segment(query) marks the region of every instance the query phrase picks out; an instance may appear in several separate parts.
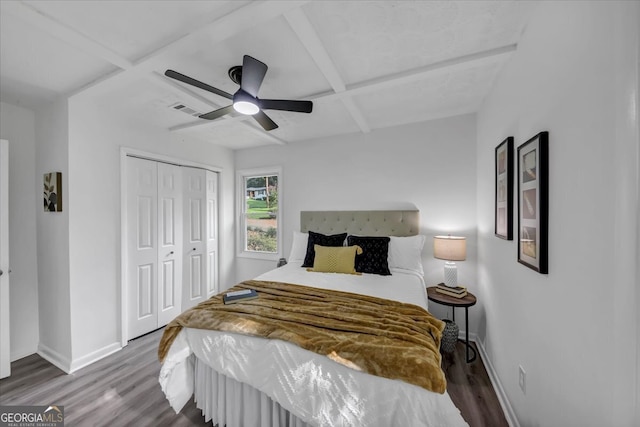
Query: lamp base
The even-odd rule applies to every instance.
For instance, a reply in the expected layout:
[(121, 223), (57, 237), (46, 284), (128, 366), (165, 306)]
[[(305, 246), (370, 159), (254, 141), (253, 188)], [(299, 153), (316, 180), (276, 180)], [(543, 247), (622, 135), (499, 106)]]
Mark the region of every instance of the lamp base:
[(444, 284), (449, 287), (455, 287), (458, 285), (457, 276), (457, 265), (453, 262), (446, 262), (444, 268), (444, 278), (445, 276)]

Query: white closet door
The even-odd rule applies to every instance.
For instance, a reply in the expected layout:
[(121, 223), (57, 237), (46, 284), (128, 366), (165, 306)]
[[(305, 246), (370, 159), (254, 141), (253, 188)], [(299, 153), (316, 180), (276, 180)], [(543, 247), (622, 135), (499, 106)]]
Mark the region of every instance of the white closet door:
[(183, 196), (185, 212), (183, 220), (184, 226), (183, 230), (184, 248), (183, 279), (183, 311), (206, 299), (207, 262), (206, 255), (206, 175), (205, 170), (185, 167), (183, 173), (184, 192)]
[(158, 317), (157, 328), (165, 325), (181, 313), (182, 281), (182, 193), (181, 168), (177, 166), (158, 162), (157, 166), (158, 174)]
[(127, 192), (127, 236), (128, 262), (127, 269), (128, 309), (128, 335), (129, 339), (142, 335), (157, 328), (158, 320), (158, 294), (157, 290), (158, 252), (157, 232), (158, 228), (157, 215), (158, 210), (157, 196), (158, 192), (157, 171), (157, 163), (151, 161), (129, 157), (126, 162), (128, 187)]
[(207, 221), (206, 226), (207, 275), (207, 286), (206, 290), (207, 298), (218, 293), (218, 239), (217, 235), (218, 231), (217, 225), (218, 211), (218, 174), (210, 171), (206, 171), (206, 215)]
[(127, 309), (127, 338), (131, 339), (166, 325), (183, 311), (206, 299), (218, 291), (217, 230), (217, 174), (197, 168), (184, 167), (127, 156), (126, 162), (127, 190), (126, 200), (127, 206), (126, 234), (127, 238), (126, 268)]

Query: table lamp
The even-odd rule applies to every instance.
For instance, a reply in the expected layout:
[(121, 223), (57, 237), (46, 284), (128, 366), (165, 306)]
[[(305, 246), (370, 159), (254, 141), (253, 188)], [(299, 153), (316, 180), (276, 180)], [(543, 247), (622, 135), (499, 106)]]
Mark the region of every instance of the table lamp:
[(457, 267), (454, 261), (463, 261), (466, 257), (466, 237), (453, 236), (450, 235), (446, 236), (434, 236), (434, 258), (446, 260), (444, 268), (444, 275), (445, 277), (444, 284), (449, 287), (454, 287), (458, 286), (457, 277)]

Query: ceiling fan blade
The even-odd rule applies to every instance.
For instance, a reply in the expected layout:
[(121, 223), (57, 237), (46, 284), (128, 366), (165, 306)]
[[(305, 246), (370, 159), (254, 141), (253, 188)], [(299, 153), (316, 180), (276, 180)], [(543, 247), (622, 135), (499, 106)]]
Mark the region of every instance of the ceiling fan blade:
[(199, 88), (212, 93), (219, 95), (228, 99), (233, 99), (233, 95), (204, 83), (192, 78), (170, 69), (165, 71), (166, 76)]
[(248, 55), (244, 55), (243, 60), (241, 83), (241, 89), (253, 96), (256, 97), (263, 81), (265, 75), (268, 68), (267, 65), (256, 59)]
[(263, 130), (269, 131), (278, 128), (278, 125), (262, 111), (260, 111), (254, 115), (253, 114), (253, 118), (265, 129)]
[(262, 109), (267, 109), (289, 111), (307, 113), (312, 113), (313, 103), (310, 101), (286, 100), (262, 99), (259, 100), (261, 110)]
[(232, 113), (234, 110), (233, 105), (231, 105), (206, 113), (199, 116), (201, 119), (213, 120), (228, 114)]

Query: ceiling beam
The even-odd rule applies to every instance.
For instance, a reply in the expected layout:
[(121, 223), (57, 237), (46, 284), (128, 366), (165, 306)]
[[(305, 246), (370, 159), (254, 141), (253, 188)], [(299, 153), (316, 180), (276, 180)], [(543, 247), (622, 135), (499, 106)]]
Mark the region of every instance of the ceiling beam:
[(105, 61), (125, 70), (132, 67), (133, 63), (95, 40), (81, 33), (67, 25), (43, 13), (32, 6), (19, 1), (2, 1), (3, 12), (7, 12), (17, 17), (47, 34), (64, 42), (76, 48), (92, 57)]
[(249, 31), (257, 25), (278, 17), (290, 10), (298, 8), (311, 0), (282, 1), (274, 0), (251, 1), (246, 5), (234, 10), (203, 25), (190, 31), (186, 34), (172, 41), (150, 53), (136, 62), (136, 66), (141, 67), (148, 63), (152, 64), (152, 60), (166, 51), (170, 49), (174, 49), (182, 44), (187, 43), (194, 38), (205, 32), (208, 38), (215, 40), (219, 43), (238, 34)]
[(262, 128), (257, 125), (253, 124), (252, 121), (247, 120), (241, 122), (246, 125), (247, 129), (249, 130), (258, 136), (267, 139), (272, 142), (279, 145), (287, 145), (287, 142), (281, 139), (266, 131)]
[(442, 74), (460, 71), (500, 61), (513, 54), (517, 48), (517, 43), (504, 46), (438, 62), (410, 70), (376, 78), (347, 86), (346, 90), (340, 93), (326, 92), (310, 95), (305, 97), (314, 100), (329, 100), (387, 89), (401, 85), (419, 81)]
[(218, 119), (213, 120), (209, 120), (201, 119), (173, 126), (167, 129), (172, 132), (193, 129), (200, 127), (204, 127), (213, 128), (221, 125), (230, 123), (231, 122), (242, 121), (248, 118), (245, 116), (230, 116), (226, 115)]
[(202, 119), (174, 126), (168, 129), (169, 131), (174, 132), (184, 131), (201, 127), (213, 128), (218, 126), (227, 125), (232, 122), (239, 122), (246, 126), (247, 130), (273, 143), (280, 145), (286, 145), (287, 142), (277, 137), (254, 124), (249, 116), (241, 115), (230, 116), (229, 114), (221, 118), (211, 121)]
[[(235, 0), (224, 4), (221, 9), (216, 9), (214, 17), (209, 14), (203, 15), (184, 25), (182, 31), (164, 40), (157, 43), (150, 51), (145, 53), (139, 58), (134, 61), (137, 68), (144, 69), (149, 69), (147, 65), (153, 65), (154, 59), (184, 43), (187, 43), (195, 37), (212, 29), (217, 29), (218, 25), (225, 26), (225, 22), (237, 23), (239, 21), (256, 7), (250, 0)], [(235, 34), (233, 31), (229, 31), (231, 35)]]
[(364, 133), (369, 133), (371, 129), (361, 111), (357, 106), (355, 102), (351, 96), (344, 96), (340, 98), (340, 99), (343, 104), (360, 129)]
[(347, 88), (341, 77), (335, 65), (308, 19), (301, 8), (288, 10), (284, 15), (286, 20), (331, 86), (335, 92), (342, 92)]
[[(296, 9), (292, 9), (284, 13), (285, 18), (292, 29), (331, 86), (335, 93), (342, 93), (346, 91), (346, 86), (334, 62), (330, 57), (323, 44), (301, 7)], [(360, 110), (350, 97), (340, 97), (341, 101), (362, 132), (366, 133), (370, 132), (370, 128)]]

